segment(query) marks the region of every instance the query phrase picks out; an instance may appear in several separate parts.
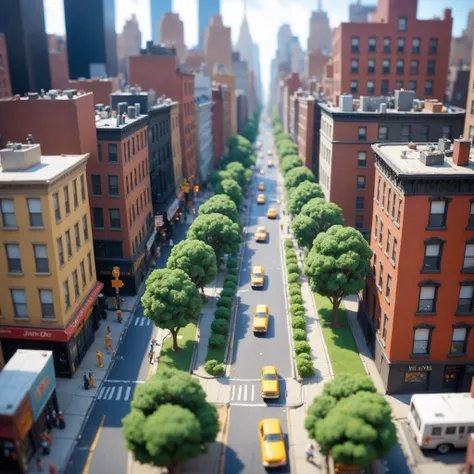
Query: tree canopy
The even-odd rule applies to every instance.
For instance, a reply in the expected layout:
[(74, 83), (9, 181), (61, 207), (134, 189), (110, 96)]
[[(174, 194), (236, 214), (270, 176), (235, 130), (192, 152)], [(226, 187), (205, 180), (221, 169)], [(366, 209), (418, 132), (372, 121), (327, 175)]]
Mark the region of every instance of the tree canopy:
[(167, 264), (167, 268), (171, 270), (179, 269), (184, 271), (191, 279), (198, 289), (202, 289), (216, 278), (217, 272), (216, 256), (212, 247), (199, 240), (192, 240), (186, 239), (174, 246), (168, 259)]
[[(315, 238), (319, 233), (327, 231), (332, 225), (343, 225), (344, 221), (342, 211), (335, 203), (331, 203), (322, 198), (317, 197), (310, 200), (302, 207), (298, 215), (292, 220), (291, 225), (296, 239), (299, 245), (311, 249)], [(293, 192), (291, 197), (293, 198)]]
[(252, 143), (254, 143), (258, 135), (258, 125), (255, 121), (250, 119), (246, 123), (242, 131), (242, 136), (247, 139)]
[(205, 392), (198, 381), (185, 372), (167, 369), (161, 369), (144, 384), (137, 387), (131, 406), (131, 412), (122, 420), (123, 426), (123, 434), (126, 442), (126, 446), (140, 463), (147, 463), (160, 467), (167, 467), (168, 471), (173, 474), (178, 473), (178, 465), (206, 451), (206, 444), (215, 441), (219, 428), (219, 424), (216, 407), (206, 402)]
[(198, 216), (216, 213), (222, 214), (226, 216), (234, 222), (239, 224), (239, 216), (237, 207), (234, 201), (231, 200), (230, 197), (224, 194), (215, 194), (200, 206), (198, 212)]
[(221, 192), (220, 186), (221, 182), (225, 179), (231, 179), (231, 175), (226, 171), (222, 170), (215, 170), (211, 173), (210, 178), (210, 182), (213, 188), (214, 192), (219, 193)]
[(287, 144), (285, 143), (279, 147), (278, 152), (279, 155), (282, 160), (287, 156), (289, 155), (293, 155), (298, 154), (298, 149), (297, 145), (291, 142), (291, 143)]
[(291, 192), (291, 196), (289, 200), (288, 209), (290, 213), (294, 215), (298, 215), (301, 211), (302, 207), (312, 199), (317, 198), (324, 198), (324, 193), (320, 185), (316, 183), (309, 181), (303, 181), (295, 188)]
[(187, 235), (187, 239), (195, 239), (203, 241), (213, 248), (217, 259), (218, 265), (224, 254), (232, 254), (237, 253), (242, 239), (239, 225), (233, 222), (228, 217), (221, 214), (209, 214), (201, 215), (195, 219), (190, 228)]
[(302, 166), (302, 159), (297, 155), (289, 155), (285, 156), (281, 163), (281, 164), (280, 168), (283, 175), (285, 176), (287, 172), (294, 168)]
[(364, 288), (365, 279), (369, 272), (370, 260), (373, 254), (367, 242), (359, 231), (353, 228), (336, 225), (329, 228), (326, 232), (322, 232), (317, 236), (305, 261), (304, 273), (309, 279), (312, 290), (328, 298), (333, 306), (332, 319), (332, 326), (338, 326), (338, 309), (343, 298), (350, 294), (356, 294)]
[(180, 329), (196, 319), (201, 309), (202, 303), (199, 293), (195, 285), (191, 279), (183, 270), (177, 269), (172, 270), (168, 269), (160, 269), (152, 272), (146, 282), (146, 290), (141, 299), (142, 304), (144, 308), (144, 315), (148, 318), (158, 327), (169, 330), (173, 338), (173, 351), (179, 350), (177, 340), (177, 336)]
[(238, 207), (242, 203), (243, 199), (243, 194), (242, 189), (237, 182), (233, 179), (225, 179), (220, 183), (220, 187), (222, 194), (227, 195)]
[(247, 180), (245, 172), (246, 170), (242, 163), (238, 162), (231, 162), (226, 166), (225, 171), (229, 176), (229, 178), (235, 180), (239, 185), (243, 189), (247, 184)]
[(249, 168), (255, 164), (255, 159), (251, 153), (251, 149), (250, 151), (239, 145), (229, 150), (227, 162), (238, 162), (242, 164), (245, 168)]
[(307, 167), (302, 166), (294, 168), (287, 173), (284, 180), (285, 186), (288, 189), (293, 189), (298, 187), (302, 182), (306, 181), (315, 182), (315, 178), (313, 173)]

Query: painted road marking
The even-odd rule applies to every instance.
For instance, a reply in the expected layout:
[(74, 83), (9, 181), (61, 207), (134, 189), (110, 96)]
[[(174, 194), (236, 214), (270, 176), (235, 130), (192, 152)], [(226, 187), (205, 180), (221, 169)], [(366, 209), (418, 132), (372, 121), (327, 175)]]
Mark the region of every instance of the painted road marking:
[(126, 383), (135, 384), (142, 384), (146, 382), (147, 381), (133, 380), (117, 380), (107, 379), (106, 382), (109, 383), (119, 383), (128, 384)]
[(99, 393), (98, 398), (100, 400), (101, 400), (103, 396), (106, 389), (104, 388), (106, 387), (102, 387)]
[(247, 385), (244, 385), (244, 401), (247, 401)]
[(141, 318), (140, 327), (144, 325), (145, 321), (145, 317), (143, 317)]
[(131, 389), (131, 387), (127, 387), (126, 390), (124, 400), (127, 401), (129, 400)]
[(141, 319), (137, 317), (136, 319), (135, 317), (135, 320), (134, 325), (137, 326), (140, 320)]
[(255, 395), (255, 387), (256, 386), (252, 385), (252, 391), (251, 398), (253, 402)]
[(147, 325), (148, 327), (151, 323), (151, 320), (147, 318)]
[(120, 400), (122, 392), (122, 388), (123, 387), (119, 386), (117, 391), (116, 400)]
[(104, 399), (106, 399), (108, 395), (111, 388), (112, 387), (107, 387), (107, 388), (104, 395)]
[[(238, 402), (254, 402), (255, 398), (255, 384), (250, 384), (250, 391), (248, 384), (238, 384), (238, 391), (236, 389), (236, 385), (232, 385), (231, 396), (231, 401), (235, 400)], [(236, 396), (236, 391), (238, 392)]]
[(115, 387), (112, 387), (109, 395), (108, 400), (111, 400), (115, 391)]
[(231, 400), (234, 400), (235, 394), (235, 387), (237, 386), (233, 385), (232, 387)]
[(239, 401), (241, 400), (242, 390), (242, 385), (239, 385), (238, 395), (238, 399)]

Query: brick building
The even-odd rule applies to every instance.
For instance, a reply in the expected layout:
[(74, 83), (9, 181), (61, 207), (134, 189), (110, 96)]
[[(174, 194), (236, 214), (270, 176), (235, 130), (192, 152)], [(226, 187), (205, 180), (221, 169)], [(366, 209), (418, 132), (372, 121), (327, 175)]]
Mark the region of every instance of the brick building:
[(48, 37), (49, 64), (51, 80), (51, 89), (64, 90), (69, 89), (69, 71), (67, 51), (67, 46), (65, 37), (50, 34)]
[(165, 95), (180, 103), (180, 119), (181, 149), (184, 177), (190, 181), (197, 180), (197, 145), (194, 94), (194, 75), (180, 71), (177, 67), (175, 48), (166, 48), (147, 42), (147, 49), (141, 50), (141, 56), (134, 56), (129, 58), (130, 83), (138, 84), (145, 90), (155, 90), (158, 96)]
[(234, 74), (220, 68), (213, 74), (213, 80), (219, 83), (223, 84), (227, 86), (228, 94), (227, 93), (228, 101), (229, 119), (230, 121), (229, 136), (237, 135), (237, 111), (235, 78)]
[(217, 14), (212, 16), (205, 32), (204, 47), (208, 75), (212, 76), (214, 69), (214, 65), (218, 64), (222, 65), (229, 70), (232, 70), (232, 53), (231, 28), (224, 26), (221, 15)]
[(327, 100), (333, 98), (334, 92), (334, 67), (331, 58), (325, 65), (323, 70), (322, 87), (322, 92), (324, 96)]
[(212, 99), (213, 103), (212, 110), (212, 119), (213, 143), (213, 167), (216, 168), (224, 154), (225, 147), (224, 128), (224, 109), (222, 89), (219, 85), (213, 83), (212, 90)]
[(160, 25), (160, 44), (175, 48), (178, 61), (180, 63), (184, 62), (187, 52), (184, 40), (184, 25), (178, 13), (174, 13), (170, 11), (163, 15)]
[(473, 47), (472, 52), (471, 69), (468, 90), (468, 96), (466, 108), (466, 118), (464, 132), (464, 136), (469, 138), (474, 146), (474, 49)]
[(330, 59), (330, 57), (326, 55), (319, 49), (310, 51), (305, 55), (304, 66), (304, 77), (307, 82), (314, 80), (321, 81), (323, 77), (324, 67)]
[(192, 72), (200, 72), (202, 64), (206, 64), (206, 58), (204, 54), (200, 51), (196, 49), (193, 49), (188, 51), (186, 58), (184, 63), (187, 71)]
[(110, 105), (110, 94), (119, 89), (118, 78), (92, 78), (94, 79), (89, 79), (69, 80), (69, 88), (94, 93), (94, 103), (97, 104)]
[(237, 130), (238, 134), (241, 134), (247, 120), (248, 108), (248, 99), (244, 92), (240, 90), (236, 90), (237, 112)]
[(292, 73), (283, 78), (282, 91), (282, 119), (283, 129), (285, 133), (289, 133), (290, 129), (290, 98), (298, 89), (302, 85), (298, 73)]
[(416, 149), (400, 143), (377, 144), (372, 147), (376, 157), (374, 207), (371, 236), (371, 245), (374, 255), (366, 289), (362, 292), (358, 318), (366, 337), (374, 352), (374, 359), (388, 393), (441, 392), (469, 391), (473, 377), (474, 338), (471, 333), (472, 325), (474, 285), (472, 277), (474, 270), (474, 153), (470, 151), (470, 141), (455, 139), (452, 147), (449, 140), (440, 139), (439, 144), (418, 144)]
[(346, 224), (368, 233), (372, 219), (372, 201), (375, 169), (371, 144), (387, 141), (401, 143), (436, 141), (440, 137), (450, 139), (459, 137), (462, 132), (465, 110), (453, 107), (448, 109), (441, 103), (434, 101), (414, 101), (414, 93), (410, 91), (396, 91), (395, 100), (384, 97), (374, 98), (365, 97), (357, 101), (350, 96), (340, 96), (340, 108), (329, 104), (320, 104), (322, 112), (320, 138), (319, 161), (319, 181), (328, 200), (337, 204), (342, 208)]
[(10, 73), (9, 69), (7, 48), (5, 35), (2, 33), (0, 33), (0, 98), (7, 97), (11, 97), (12, 93), (10, 78)]
[(333, 35), (334, 91), (336, 99), (342, 94), (351, 93), (355, 96), (384, 95), (401, 88), (415, 91), (416, 97), (438, 98), (442, 99), (445, 93), (452, 25), (451, 9), (445, 9), (443, 19), (421, 20), (416, 19), (417, 0), (379, 0), (376, 12), (373, 12), (371, 23), (341, 23)]

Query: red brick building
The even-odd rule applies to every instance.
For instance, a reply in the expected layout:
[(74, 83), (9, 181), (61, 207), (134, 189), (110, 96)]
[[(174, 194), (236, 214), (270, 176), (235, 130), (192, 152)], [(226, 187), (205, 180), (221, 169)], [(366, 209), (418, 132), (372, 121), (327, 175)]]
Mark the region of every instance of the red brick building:
[(184, 25), (178, 13), (166, 12), (162, 17), (159, 30), (160, 30), (160, 43), (170, 47), (175, 47), (179, 63), (183, 62), (187, 54), (186, 47), (184, 41)]
[(0, 32), (0, 98), (5, 97), (11, 97), (12, 93), (8, 60), (7, 48), (6, 43), (6, 39), (4, 34)]
[(194, 91), (194, 74), (181, 72), (177, 68), (176, 51), (172, 48), (166, 48), (159, 46), (155, 46), (148, 42), (147, 47), (140, 56), (133, 56), (129, 58), (130, 83), (139, 85), (145, 90), (154, 89), (159, 97), (163, 94), (178, 101), (180, 105), (180, 115), (181, 151), (182, 157), (184, 178), (195, 183), (198, 178), (197, 171), (197, 146)]
[(223, 110), (223, 135), (224, 155), (227, 151), (227, 142), (228, 138), (232, 135), (231, 107), (230, 91), (228, 85), (216, 82), (217, 87), (221, 89), (222, 96)]
[(223, 69), (220, 69), (214, 73), (213, 80), (224, 85), (226, 85), (228, 93), (227, 95), (229, 116), (229, 136), (237, 135), (237, 106), (236, 97), (235, 78), (234, 74), (230, 72)]
[(204, 54), (200, 51), (196, 49), (193, 49), (188, 51), (185, 61), (185, 65), (187, 70), (191, 72), (200, 72), (202, 64), (206, 64), (206, 58)]
[(379, 144), (372, 147), (376, 155), (374, 205), (371, 236), (371, 247), (374, 252), (370, 276), (367, 281), (367, 288), (362, 292), (358, 318), (366, 337), (373, 349), (375, 362), (383, 380), (387, 393), (444, 392), (469, 391), (473, 376), (474, 338), (471, 333), (474, 310), (474, 200), (474, 153), (470, 151), (470, 141), (456, 139), (452, 148), (450, 141), (441, 140), (438, 146), (418, 144), (416, 150), (404, 144)]
[(334, 92), (334, 67), (331, 58), (325, 65), (323, 69), (322, 88), (322, 92), (326, 100), (332, 99)]
[(217, 167), (221, 158), (224, 154), (225, 149), (224, 124), (224, 101), (222, 87), (216, 84), (213, 84), (212, 91), (212, 99), (213, 103), (212, 110), (212, 121), (213, 143), (213, 154), (214, 160), (213, 167)]
[(316, 79), (319, 83), (322, 79), (324, 71), (324, 67), (331, 57), (325, 55), (320, 49), (318, 49), (309, 51), (305, 56), (304, 77), (307, 82)]
[(465, 123), (464, 136), (469, 138), (474, 146), (474, 46), (472, 49), (472, 55), (470, 75), (469, 81), (468, 94), (466, 109), (466, 119)]
[(51, 88), (58, 90), (65, 90), (69, 88), (69, 71), (66, 38), (51, 34), (48, 37), (49, 65), (51, 80)]
[(373, 194), (375, 169), (371, 144), (387, 141), (407, 143), (411, 141), (418, 142), (436, 141), (440, 137), (450, 139), (461, 136), (465, 114), (464, 109), (454, 108), (443, 108), (443, 104), (439, 103), (414, 101), (414, 93), (410, 91), (396, 91), (395, 108), (390, 108), (387, 98), (366, 98), (357, 101), (350, 96), (340, 96), (340, 107), (327, 104), (320, 104), (322, 114), (321, 121), (319, 157), (319, 181), (328, 200), (337, 204), (342, 208), (346, 224), (368, 233), (372, 219)]
[(247, 117), (253, 117), (253, 115), (255, 108), (255, 100), (256, 102), (255, 94), (256, 90), (255, 83), (255, 74), (253, 69), (249, 69), (249, 76), (248, 97), (247, 95), (248, 103), (248, 113)]
[(281, 86), (282, 95), (280, 99), (282, 102), (282, 119), (283, 129), (286, 133), (290, 133), (290, 97), (302, 86), (299, 75), (298, 73), (292, 73), (284, 77), (282, 87)]
[(223, 65), (227, 70), (232, 70), (232, 53), (231, 28), (224, 26), (221, 15), (213, 15), (205, 33), (205, 40), (204, 47), (207, 64), (207, 75), (212, 76), (214, 72), (214, 65), (217, 64)]
[(418, 0), (379, 0), (376, 12), (372, 16), (372, 23), (341, 23), (333, 35), (334, 93), (336, 98), (345, 93), (351, 93), (355, 96), (385, 95), (397, 89), (403, 88), (415, 91), (417, 97), (443, 98), (445, 94), (452, 26), (451, 9), (445, 9), (443, 19), (420, 20), (416, 18)]
[(96, 78), (92, 79), (69, 80), (69, 88), (94, 93), (94, 103), (97, 104), (110, 105), (110, 94), (118, 90), (119, 88), (119, 83), (117, 78), (109, 78), (105, 79)]

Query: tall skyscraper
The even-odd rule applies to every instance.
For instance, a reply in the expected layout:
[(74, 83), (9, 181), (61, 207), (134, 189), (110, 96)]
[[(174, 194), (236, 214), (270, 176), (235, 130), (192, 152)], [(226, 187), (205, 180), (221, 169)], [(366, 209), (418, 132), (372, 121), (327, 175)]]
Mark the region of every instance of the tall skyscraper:
[(205, 42), (206, 30), (211, 20), (214, 15), (220, 15), (220, 0), (198, 0), (198, 21), (199, 43), (199, 49), (202, 51), (205, 47)]
[(318, 5), (318, 10), (313, 12), (310, 21), (308, 44), (307, 50), (320, 49), (326, 54), (330, 54), (332, 47), (332, 31), (330, 27), (328, 13), (322, 10), (322, 0), (319, 0)]
[(37, 92), (41, 89), (51, 89), (48, 50), (48, 42), (45, 27), (43, 0), (8, 0), (0, 3), (0, 32), (4, 33), (7, 49), (10, 72), (12, 94), (22, 94), (26, 92)]
[(222, 18), (220, 15), (213, 15), (210, 22), (206, 28), (206, 32), (204, 46), (207, 68), (207, 75), (212, 76), (215, 64), (221, 64), (230, 70), (232, 67), (232, 53), (231, 28), (223, 25)]
[(241, 26), (237, 43), (237, 50), (240, 54), (241, 60), (247, 61), (249, 69), (254, 69), (253, 52), (253, 43), (251, 35), (247, 17), (246, 4), (246, 0), (244, 0), (244, 12), (243, 21)]
[[(115, 26), (115, 0), (64, 0), (64, 9), (67, 41), (70, 79), (98, 77), (112, 77), (117, 75), (117, 50)], [(87, 30), (83, 29), (87, 24)]]
[(140, 54), (142, 38), (142, 34), (140, 30), (136, 15), (134, 13), (132, 17), (125, 22), (122, 33), (118, 35), (117, 47), (118, 65), (119, 72), (123, 74), (124, 78), (128, 80), (128, 57)]
[(175, 47), (179, 65), (184, 62), (187, 52), (184, 40), (184, 25), (178, 13), (167, 12), (163, 17), (160, 24), (160, 44), (164, 44), (170, 47)]
[(349, 5), (349, 22), (353, 23), (368, 22), (369, 20), (369, 14), (374, 13), (377, 7), (376, 5), (362, 5), (361, 0), (357, 0), (357, 2)]
[(160, 38), (160, 24), (163, 17), (166, 12), (172, 12), (172, 0), (150, 0), (150, 13), (151, 21), (152, 41), (155, 43), (159, 42)]
[(293, 39), (293, 34), (290, 25), (286, 24), (282, 24), (279, 28), (277, 35), (277, 52), (278, 58), (280, 62), (285, 62), (291, 65), (291, 47)]
[(260, 58), (259, 45), (254, 43), (253, 55), (254, 63), (255, 82), (255, 86), (256, 102), (262, 102), (262, 94), (261, 73)]

